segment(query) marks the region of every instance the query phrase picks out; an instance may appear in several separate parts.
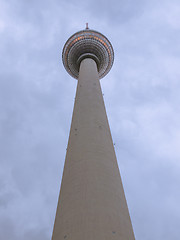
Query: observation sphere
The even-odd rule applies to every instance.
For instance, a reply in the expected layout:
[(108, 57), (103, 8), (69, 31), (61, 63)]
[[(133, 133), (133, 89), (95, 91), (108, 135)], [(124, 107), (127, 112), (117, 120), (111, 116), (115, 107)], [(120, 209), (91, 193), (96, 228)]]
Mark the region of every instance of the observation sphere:
[(103, 78), (110, 70), (112, 66), (114, 59), (114, 52), (111, 44), (109, 40), (102, 34), (96, 31), (86, 28), (86, 29), (78, 32), (74, 34), (69, 38), (65, 44), (63, 49), (62, 56), (63, 64), (68, 73), (73, 77), (77, 79), (78, 79), (79, 71), (80, 64), (83, 59), (87, 58), (91, 58), (96, 62), (99, 75), (99, 78)]

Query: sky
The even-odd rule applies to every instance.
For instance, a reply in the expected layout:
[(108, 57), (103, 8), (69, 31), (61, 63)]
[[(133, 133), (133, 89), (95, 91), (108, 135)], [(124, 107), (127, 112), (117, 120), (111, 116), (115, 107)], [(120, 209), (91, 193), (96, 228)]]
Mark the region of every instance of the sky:
[(85, 28), (85, 23), (89, 22), (89, 27), (102, 33), (111, 41), (115, 54), (115, 59), (113, 67), (107, 76), (101, 80), (102, 89), (113, 140), (135, 235), (137, 240), (179, 240), (180, 230), (180, 128), (180, 32), (180, 0), (174, 0), (102, 0), (73, 1), (55, 0), (7, 0), (0, 0), (0, 239), (11, 240), (46, 240), (51, 239), (64, 162), (70, 127), (77, 81), (70, 76), (64, 69), (61, 58), (63, 45), (69, 37), (74, 33)]

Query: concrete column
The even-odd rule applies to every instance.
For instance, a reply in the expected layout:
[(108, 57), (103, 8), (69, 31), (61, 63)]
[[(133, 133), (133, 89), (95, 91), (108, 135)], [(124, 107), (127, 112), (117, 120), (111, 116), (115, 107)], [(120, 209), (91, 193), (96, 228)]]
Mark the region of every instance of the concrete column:
[(74, 108), (70, 133), (60, 193), (53, 233), (52, 240), (135, 240), (134, 236), (128, 210), (114, 149), (101, 90), (97, 68), (95, 61), (87, 57), (81, 62)]

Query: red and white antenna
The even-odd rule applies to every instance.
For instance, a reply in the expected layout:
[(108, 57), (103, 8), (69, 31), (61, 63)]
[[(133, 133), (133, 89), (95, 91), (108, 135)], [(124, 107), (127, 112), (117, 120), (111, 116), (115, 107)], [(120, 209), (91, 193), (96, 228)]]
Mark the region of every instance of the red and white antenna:
[(86, 25), (86, 29), (89, 29), (88, 24), (87, 22)]

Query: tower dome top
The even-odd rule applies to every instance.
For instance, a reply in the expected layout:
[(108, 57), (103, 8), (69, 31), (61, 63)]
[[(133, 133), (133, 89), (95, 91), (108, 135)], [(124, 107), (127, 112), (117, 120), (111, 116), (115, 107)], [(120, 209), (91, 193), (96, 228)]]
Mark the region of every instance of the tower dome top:
[(92, 30), (87, 27), (86, 28), (86, 29), (78, 32), (72, 35), (67, 41), (64, 46), (62, 54), (62, 58), (64, 66), (68, 73), (73, 77), (77, 79), (79, 74), (79, 69), (81, 61), (86, 58), (92, 58), (96, 62), (99, 74), (99, 78), (103, 78), (110, 70), (112, 66), (114, 59), (114, 52), (111, 44), (109, 40), (102, 34), (96, 31)]

